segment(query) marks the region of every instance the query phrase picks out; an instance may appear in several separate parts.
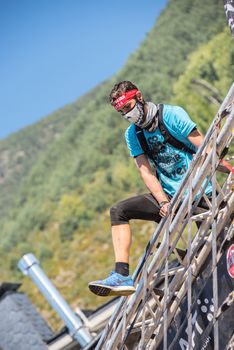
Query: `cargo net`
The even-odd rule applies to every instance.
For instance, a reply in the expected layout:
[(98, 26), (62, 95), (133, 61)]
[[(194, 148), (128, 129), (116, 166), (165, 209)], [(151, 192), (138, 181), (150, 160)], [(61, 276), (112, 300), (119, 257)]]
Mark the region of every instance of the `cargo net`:
[[(205, 137), (204, 141), (195, 156), (184, 180), (172, 201), (170, 212), (167, 218), (162, 219), (146, 248), (133, 276), (136, 288), (136, 292), (130, 297), (121, 297), (114, 313), (105, 328), (96, 347), (100, 350), (129, 349), (161, 349), (165, 350), (208, 349), (232, 349), (234, 324), (233, 313), (233, 278), (229, 275), (225, 250), (233, 243), (234, 181), (233, 169), (231, 165), (233, 159), (230, 154), (234, 125), (234, 83), (230, 89)], [(212, 196), (208, 198), (204, 192), (208, 182), (212, 182)], [(205, 200), (207, 209), (198, 207), (202, 195)]]

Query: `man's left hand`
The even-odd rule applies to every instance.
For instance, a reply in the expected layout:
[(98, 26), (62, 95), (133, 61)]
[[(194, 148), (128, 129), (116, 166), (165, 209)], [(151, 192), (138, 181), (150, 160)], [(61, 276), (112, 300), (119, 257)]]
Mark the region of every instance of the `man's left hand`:
[(167, 216), (169, 211), (169, 207), (170, 203), (168, 202), (167, 202), (163, 204), (160, 209), (159, 213), (161, 217), (165, 217)]

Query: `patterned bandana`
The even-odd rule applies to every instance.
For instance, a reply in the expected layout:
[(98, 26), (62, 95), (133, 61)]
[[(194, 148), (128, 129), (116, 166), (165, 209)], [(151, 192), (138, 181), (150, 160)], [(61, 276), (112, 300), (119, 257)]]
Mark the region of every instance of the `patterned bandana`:
[(146, 102), (147, 108), (147, 114), (145, 116), (144, 109), (144, 104), (138, 101), (133, 109), (124, 115), (122, 116), (126, 119), (131, 123), (132, 123), (138, 126), (143, 129), (147, 130), (149, 132), (154, 132), (158, 126), (158, 113), (159, 107), (153, 103), (151, 102)]

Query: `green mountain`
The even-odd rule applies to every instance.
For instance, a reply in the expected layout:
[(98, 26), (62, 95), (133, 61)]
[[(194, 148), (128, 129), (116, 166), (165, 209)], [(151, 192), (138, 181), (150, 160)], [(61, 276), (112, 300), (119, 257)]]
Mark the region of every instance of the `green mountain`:
[[(33, 252), (41, 261), (47, 272), (68, 300), (73, 303), (78, 302), (81, 307), (94, 307), (104, 300), (87, 293), (87, 281), (104, 276), (112, 267), (113, 261), (108, 213), (108, 209), (114, 202), (145, 190), (133, 162), (130, 158), (124, 139), (124, 131), (127, 125), (108, 104), (108, 96), (113, 84), (121, 80), (133, 80), (142, 91), (146, 99), (159, 102), (180, 104), (187, 109), (200, 128), (205, 132), (217, 109), (217, 101), (225, 96), (234, 75), (234, 54), (233, 43), (226, 22), (222, 0), (208, 0), (201, 4), (200, 0), (170, 0), (158, 18), (152, 31), (148, 34), (137, 51), (130, 56), (127, 63), (117, 75), (101, 84), (71, 105), (67, 106), (38, 123), (15, 134), (0, 143), (0, 226), (1, 244), (0, 248), (2, 279), (11, 280), (22, 278), (16, 267), (16, 263), (25, 252)], [(133, 223), (135, 233), (132, 251), (132, 267), (136, 264), (154, 228), (154, 223)], [(45, 309), (42, 298), (31, 282), (25, 280), (24, 285), (34, 299)]]

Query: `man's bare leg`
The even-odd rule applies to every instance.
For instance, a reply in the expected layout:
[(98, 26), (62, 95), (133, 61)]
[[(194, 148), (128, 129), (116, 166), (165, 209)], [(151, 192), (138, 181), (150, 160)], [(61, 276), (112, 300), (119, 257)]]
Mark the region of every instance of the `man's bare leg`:
[(115, 260), (116, 262), (120, 262), (129, 263), (129, 256), (132, 239), (131, 229), (129, 224), (122, 224), (120, 225), (116, 225), (112, 226), (112, 238), (115, 256)]
[[(135, 292), (135, 288), (133, 282), (132, 277), (126, 274), (122, 275), (122, 272), (120, 275), (120, 271), (116, 270), (117, 273), (111, 274), (107, 279), (100, 281), (94, 281), (89, 283), (89, 288), (93, 293), (101, 296), (116, 295), (128, 296)], [(128, 263), (129, 261), (129, 255), (131, 244), (132, 238), (130, 226), (129, 224), (113, 225), (112, 228), (112, 234), (113, 244), (116, 262), (116, 267), (119, 263), (121, 265), (121, 269), (124, 269), (123, 272), (126, 272), (126, 264), (128, 273), (129, 267)]]

